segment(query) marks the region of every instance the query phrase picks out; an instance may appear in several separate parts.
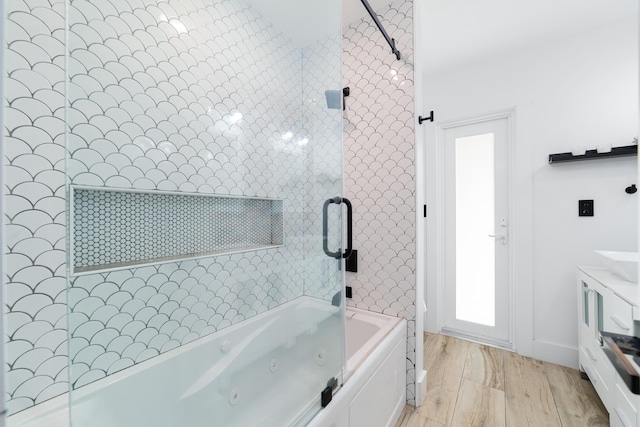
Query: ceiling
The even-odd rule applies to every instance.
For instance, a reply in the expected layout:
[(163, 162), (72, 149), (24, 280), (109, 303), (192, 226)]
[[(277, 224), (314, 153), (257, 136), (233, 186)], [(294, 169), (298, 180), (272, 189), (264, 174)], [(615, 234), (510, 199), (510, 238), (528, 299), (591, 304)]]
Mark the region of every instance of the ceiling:
[[(331, 34), (339, 34), (341, 28), (363, 18), (371, 19), (361, 0), (342, 0), (342, 13), (340, 17), (340, 0), (268, 0), (244, 0), (254, 8), (269, 22), (276, 28), (281, 31), (301, 46), (305, 46), (322, 37)], [(380, 15), (382, 11), (387, 10), (391, 3), (403, 0), (368, 0), (374, 11)]]
[[(343, 27), (348, 25), (356, 21), (369, 16), (367, 11), (361, 0), (342, 0), (342, 21)], [(369, 3), (374, 11), (381, 16), (381, 12), (389, 8), (389, 5), (398, 1), (396, 0), (368, 0)], [(421, 0), (414, 0), (419, 1)]]
[(272, 24), (275, 29), (279, 30), (301, 46), (305, 46), (325, 36), (332, 34), (339, 35), (341, 30), (340, 11), (340, 0), (244, 0), (261, 14), (263, 18)]
[[(422, 33), (424, 42), (415, 41), (424, 47), (426, 73), (440, 72), (467, 62), (472, 62), (491, 56), (501, 55), (528, 46), (545, 43), (555, 38), (576, 33), (638, 15), (638, 0), (413, 0), (422, 8), (421, 17), (416, 16), (415, 23), (418, 32)], [(303, 46), (329, 34), (337, 34), (340, 30), (340, 0), (246, 0), (277, 28)], [(361, 0), (342, 0), (342, 28), (363, 18), (371, 20)], [(401, 3), (405, 0), (368, 0), (374, 11), (381, 16), (391, 5)]]
[(422, 19), (416, 19), (416, 24), (424, 35), (423, 42), (426, 73), (442, 72), (465, 63), (475, 62), (488, 57), (502, 55), (527, 47), (545, 43), (562, 36), (567, 36), (625, 19), (631, 19), (638, 16), (638, 0), (435, 0), (422, 0), (423, 14)]

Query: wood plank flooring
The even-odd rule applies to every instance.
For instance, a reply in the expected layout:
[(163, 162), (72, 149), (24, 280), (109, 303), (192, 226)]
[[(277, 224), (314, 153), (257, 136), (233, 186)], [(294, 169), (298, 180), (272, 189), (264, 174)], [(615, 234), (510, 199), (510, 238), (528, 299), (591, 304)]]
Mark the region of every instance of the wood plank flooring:
[(427, 371), (427, 395), (422, 405), (417, 408), (406, 406), (396, 427), (540, 427), (544, 426), (563, 427), (586, 427), (609, 426), (608, 414), (590, 383), (581, 379), (579, 371), (521, 356), (515, 353), (438, 334), (425, 334), (424, 355), (424, 367)]

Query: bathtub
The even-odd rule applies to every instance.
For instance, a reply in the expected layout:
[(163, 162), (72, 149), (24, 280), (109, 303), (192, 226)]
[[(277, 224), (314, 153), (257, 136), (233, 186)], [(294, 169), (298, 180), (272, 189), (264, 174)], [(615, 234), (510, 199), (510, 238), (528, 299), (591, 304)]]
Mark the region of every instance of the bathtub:
[[(391, 425), (391, 421), (380, 424), (381, 416), (377, 414), (373, 425), (364, 418), (370, 414), (371, 399), (379, 399), (375, 409), (382, 408), (389, 420), (398, 419), (405, 400), (405, 363), (406, 321), (353, 309), (347, 309), (346, 367), (343, 372), (339, 367), (342, 354), (334, 343), (342, 321), (339, 309), (323, 301), (305, 297), (296, 300), (90, 384), (73, 392), (73, 427), (138, 427), (148, 425), (159, 427), (187, 426), (191, 427), (284, 425), (328, 427)], [(69, 427), (69, 396), (63, 395), (8, 417), (7, 427)], [(317, 386), (303, 387), (299, 385), (324, 383), (332, 376), (342, 380), (343, 386), (336, 391), (331, 402), (314, 417), (319, 408), (319, 391)], [(300, 352), (311, 354), (317, 357), (300, 357)], [(327, 372), (333, 361), (335, 372)], [(291, 414), (291, 408), (300, 408), (298, 413)], [(203, 415), (202, 408), (207, 408), (207, 414)], [(353, 409), (360, 405), (364, 410)]]
[(403, 319), (347, 307), (346, 316), (346, 362), (343, 385), (337, 392), (332, 402), (320, 411), (307, 427), (394, 427), (406, 403), (406, 346), (407, 322)]

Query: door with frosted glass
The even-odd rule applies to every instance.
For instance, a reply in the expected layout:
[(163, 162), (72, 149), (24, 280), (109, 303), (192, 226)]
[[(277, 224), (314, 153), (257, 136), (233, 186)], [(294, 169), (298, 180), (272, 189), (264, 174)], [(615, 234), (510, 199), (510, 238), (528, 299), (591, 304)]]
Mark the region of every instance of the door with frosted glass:
[(508, 208), (508, 119), (497, 119), (447, 128), (444, 132), (445, 160), (444, 198), (445, 202), (445, 286), (444, 293), (445, 305), (443, 331), (499, 345), (508, 345), (509, 337), (509, 246), (510, 242)]

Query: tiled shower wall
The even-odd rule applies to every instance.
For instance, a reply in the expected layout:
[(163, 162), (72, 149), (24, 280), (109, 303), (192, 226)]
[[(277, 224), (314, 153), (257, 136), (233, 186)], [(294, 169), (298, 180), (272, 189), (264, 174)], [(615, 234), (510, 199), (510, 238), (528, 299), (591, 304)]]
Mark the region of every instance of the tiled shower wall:
[[(321, 209), (326, 199), (341, 196), (343, 189), (343, 178), (342, 109), (328, 109), (325, 90), (341, 90), (340, 81), (334, 78), (335, 70), (341, 70), (341, 57), (334, 53), (341, 50), (341, 39), (338, 35), (317, 41), (307, 47), (303, 58), (304, 70), (304, 122), (308, 133), (314, 137), (307, 147), (307, 177), (305, 183), (305, 259), (307, 259), (306, 286), (306, 294), (327, 300), (331, 300), (343, 278), (341, 272), (336, 269), (336, 260), (326, 256), (322, 251), (318, 252), (318, 243), (322, 237), (322, 214)], [(339, 212), (345, 213), (344, 207), (333, 204), (328, 211), (328, 249), (335, 252), (340, 246), (340, 236), (342, 229)]]
[(350, 304), (363, 309), (403, 317), (408, 320), (407, 365), (408, 402), (414, 405), (415, 351), (415, 290), (416, 282), (415, 183), (413, 55), (413, 0), (396, 0), (385, 10), (377, 10), (384, 27), (395, 40), (402, 55), (401, 61), (396, 59), (382, 35), (368, 17), (345, 28), (343, 36), (343, 62), (344, 86), (351, 87), (351, 96), (347, 98), (344, 125), (345, 165), (345, 182), (346, 196), (354, 203), (354, 248), (358, 250), (358, 273), (347, 273), (348, 285), (353, 286), (353, 297)]
[[(73, 277), (69, 294), (72, 372), (71, 381), (76, 388), (305, 294), (333, 294), (320, 284), (305, 284), (305, 256), (322, 257), (310, 234), (316, 238), (318, 219), (307, 219), (317, 203), (304, 195), (309, 185), (320, 190), (314, 197), (320, 200), (339, 194), (340, 137), (335, 128), (326, 129), (316, 139), (337, 149), (316, 158), (306, 155), (323, 125), (327, 117), (320, 107), (303, 104), (303, 98), (321, 100), (328, 81), (318, 80), (315, 92), (302, 94), (304, 57), (322, 58), (337, 41), (320, 42), (304, 51), (239, 1), (178, 0), (141, 2), (72, 0), (70, 31), (69, 138), (68, 178), (74, 185), (196, 192), (284, 199), (285, 246), (280, 248)], [(8, 5), (7, 111), (5, 129), (7, 263), (6, 314), (8, 332), (7, 359), (7, 397), (11, 414), (67, 391), (66, 301), (64, 101), (64, 1), (12, 0)], [(320, 170), (322, 161), (332, 166), (328, 172)]]
[(7, 341), (5, 354), (8, 409), (12, 413), (66, 392), (68, 388), (66, 307), (65, 171), (64, 133), (65, 39), (64, 0), (11, 0), (6, 3), (8, 17), (7, 24), (6, 90), (4, 127), (5, 181), (5, 229), (6, 243), (5, 314)]

